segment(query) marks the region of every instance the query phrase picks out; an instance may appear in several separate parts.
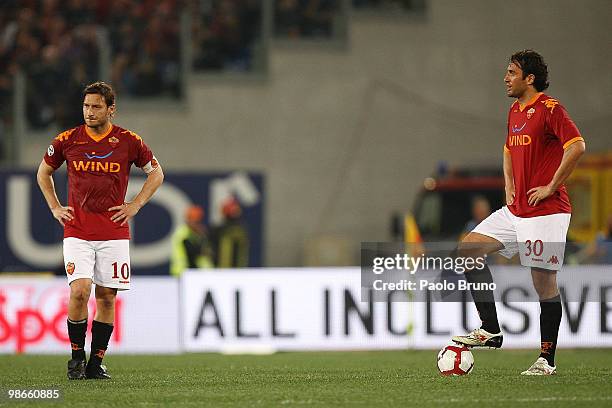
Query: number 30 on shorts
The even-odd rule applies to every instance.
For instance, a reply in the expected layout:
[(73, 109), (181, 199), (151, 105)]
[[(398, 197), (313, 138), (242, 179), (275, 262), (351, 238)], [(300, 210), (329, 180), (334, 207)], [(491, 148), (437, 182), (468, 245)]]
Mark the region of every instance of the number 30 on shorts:
[[(115, 263), (112, 263), (114, 271), (112, 278), (115, 279), (121, 278), (125, 280), (128, 280), (130, 276), (130, 269), (128, 264), (127, 263), (123, 263), (119, 269), (119, 267), (117, 262), (113, 262)], [(120, 274), (121, 276), (118, 275)]]
[(536, 256), (541, 256), (543, 252), (544, 248), (542, 247), (544, 246), (542, 240), (536, 240), (532, 242), (531, 240), (530, 240), (525, 241), (525, 242), (527, 253), (526, 251), (525, 256), (531, 256), (532, 254)]

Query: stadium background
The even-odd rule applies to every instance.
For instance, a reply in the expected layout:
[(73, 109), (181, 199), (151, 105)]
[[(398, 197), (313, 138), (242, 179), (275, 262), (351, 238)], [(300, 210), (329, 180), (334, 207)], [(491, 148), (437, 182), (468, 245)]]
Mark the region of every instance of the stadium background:
[[(158, 156), (169, 177), (217, 177), (223, 179), (246, 174), (260, 195), (255, 240), (262, 250), (259, 265), (283, 269), (251, 272), (269, 280), (237, 287), (230, 272), (189, 273), (198, 294), (188, 296), (174, 279), (137, 277), (146, 291), (125, 296), (124, 340), (132, 334), (131, 343), (112, 342), (110, 347), (122, 352), (243, 351), (269, 352), (278, 349), (313, 349), (313, 343), (339, 349), (437, 347), (451, 331), (462, 330), (460, 310), (452, 321), (431, 316), (449, 316), (441, 309), (428, 315), (421, 304), (413, 310), (405, 304), (393, 306), (409, 317), (389, 326), (386, 304), (371, 312), (360, 302), (357, 269), (334, 269), (316, 285), (316, 317), (307, 320), (308, 298), (299, 304), (286, 304), (319, 270), (288, 267), (358, 265), (360, 241), (389, 241), (392, 213), (410, 210), (424, 179), (446, 163), (450, 166), (482, 165), (499, 167), (509, 99), (505, 97), (502, 79), (510, 53), (528, 46), (545, 56), (551, 73), (549, 93), (563, 102), (586, 138), (589, 153), (611, 150), (609, 124), (612, 89), (609, 17), (612, 9), (610, 1), (507, 2), (422, 0), (405, 2), (335, 1), (313, 2), (152, 1), (71, 2), (3, 1), (0, 10), (0, 141), (3, 177), (2, 248), (8, 248), (10, 220), (32, 217), (31, 233), (46, 245), (59, 244), (58, 231), (33, 184), (30, 202), (9, 206), (8, 178), (18, 174), (33, 174), (52, 136), (79, 121), (81, 85), (97, 78), (111, 81), (118, 91), (118, 112), (115, 122), (142, 135)], [(63, 353), (66, 341), (53, 333), (65, 296), (64, 280), (38, 279), (36, 273), (54, 268), (3, 262), (8, 277), (3, 278), (0, 352)], [(590, 338), (590, 346), (611, 346), (608, 310), (590, 302), (583, 326), (573, 333), (573, 340)], [(526, 305), (531, 324), (516, 336), (515, 347), (537, 347), (537, 310)], [(192, 333), (205, 306), (214, 338), (186, 339)], [(188, 197), (207, 206), (209, 216), (215, 216), (209, 195), (192, 186), (183, 190)], [(167, 307), (145, 315), (142, 304), (155, 308), (154, 295), (168, 292)], [(330, 309), (338, 320), (328, 323), (324, 304), (330, 292)], [(158, 321), (174, 322), (163, 336), (157, 336)], [(264, 317), (238, 316), (240, 298), (245, 309)], [(315, 336), (292, 344), (290, 333)], [(215, 326), (210, 299), (214, 300), (221, 324)], [(144, 215), (146, 222), (160, 215), (160, 208)], [(279, 277), (280, 272), (294, 275), (297, 284)], [(375, 323), (374, 336), (368, 331), (368, 316)], [(420, 337), (409, 338), (411, 322)], [(14, 289), (21, 285), (31, 289), (21, 294)], [(156, 227), (137, 224), (137, 232)], [(135, 266), (134, 276), (147, 270)]]

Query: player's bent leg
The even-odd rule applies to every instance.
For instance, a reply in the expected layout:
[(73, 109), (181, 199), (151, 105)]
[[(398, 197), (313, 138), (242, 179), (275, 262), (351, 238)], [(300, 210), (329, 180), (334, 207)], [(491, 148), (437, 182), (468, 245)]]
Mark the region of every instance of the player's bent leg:
[(560, 295), (558, 290), (556, 276), (558, 272), (551, 270), (533, 267), (532, 266), (531, 271), (534, 287), (539, 297), (541, 311), (540, 316), (541, 348), (537, 362), (533, 364), (531, 368), (522, 373), (524, 375), (547, 375), (554, 374), (556, 369), (555, 362), (555, 356), (558, 337), (558, 332), (562, 317), (562, 309)]
[(67, 322), (69, 339), (71, 343), (72, 357), (68, 362), (67, 369), (67, 377), (71, 380), (84, 379), (86, 376), (85, 372), (86, 368), (86, 357), (84, 348), (87, 325), (87, 318), (88, 314), (87, 305), (91, 290), (91, 279), (81, 278), (72, 281), (70, 284), (70, 295), (68, 307), (68, 318)]
[[(487, 290), (471, 289), (472, 296), (482, 322), (481, 327), (465, 335), (452, 337), (452, 341), (471, 347), (482, 347), (501, 348), (503, 341), (503, 336), (500, 329), (496, 309), (495, 302), (492, 290)], [(479, 233), (471, 232), (461, 241), (456, 252), (459, 257), (475, 259), (502, 249), (504, 245), (496, 239)], [(472, 288), (490, 287), (490, 285), (493, 281), (491, 273), (486, 263), (482, 269), (465, 270), (465, 279), (470, 283)]]
[(459, 244), (457, 251), (459, 256), (468, 257), (475, 257), (487, 255), (497, 251), (503, 249), (504, 245), (498, 240), (492, 237), (476, 232), (469, 232), (462, 240)]
[(90, 359), (86, 368), (86, 376), (90, 379), (109, 379), (111, 378), (107, 371), (105, 366), (101, 364), (106, 352), (114, 326), (115, 304), (117, 289), (113, 288), (108, 288), (97, 285), (95, 291), (97, 310), (96, 315), (92, 324), (92, 338)]

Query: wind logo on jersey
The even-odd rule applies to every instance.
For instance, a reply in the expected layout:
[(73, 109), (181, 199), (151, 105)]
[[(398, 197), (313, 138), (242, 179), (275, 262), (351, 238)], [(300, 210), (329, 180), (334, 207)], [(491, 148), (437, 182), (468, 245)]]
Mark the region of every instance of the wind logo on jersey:
[(102, 172), (107, 173), (118, 173), (121, 168), (121, 164), (113, 162), (87, 161), (73, 161), (72, 164), (76, 171)]
[(525, 146), (531, 144), (531, 138), (529, 135), (523, 134), (525, 135), (513, 135), (509, 136), (508, 144), (510, 147), (517, 146)]
[(535, 108), (531, 107), (533, 108), (530, 108), (527, 112), (527, 119), (531, 119), (531, 118), (535, 112)]
[(95, 159), (93, 158), (100, 159), (104, 159), (110, 157), (113, 153), (113, 151), (111, 151), (111, 152), (105, 155), (99, 156), (101, 155), (96, 155), (95, 152), (92, 152), (92, 154), (85, 153), (85, 156), (89, 159)]
[[(86, 161), (81, 160), (77, 161), (73, 161), (72, 164), (76, 171), (104, 172), (107, 173), (116, 173), (120, 171), (121, 167), (119, 163), (114, 162)], [(96, 152), (89, 153), (85, 153), (85, 157), (88, 159), (105, 159), (109, 157), (114, 153), (112, 151), (105, 155), (96, 155)]]
[(513, 125), (512, 128), (513, 133), (517, 133), (521, 131), (525, 128), (526, 124), (526, 122), (520, 127), (516, 126), (518, 125)]
[(72, 262), (68, 262), (66, 265), (66, 273), (67, 271), (68, 275), (72, 275), (74, 273), (75, 269), (75, 264)]

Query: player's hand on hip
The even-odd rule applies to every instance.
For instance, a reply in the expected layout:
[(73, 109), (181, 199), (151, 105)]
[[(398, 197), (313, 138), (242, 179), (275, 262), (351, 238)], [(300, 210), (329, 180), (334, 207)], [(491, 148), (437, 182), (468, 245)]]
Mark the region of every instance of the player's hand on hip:
[(121, 226), (125, 225), (128, 221), (136, 215), (140, 209), (139, 205), (133, 202), (127, 202), (121, 205), (112, 207), (107, 210), (110, 211), (118, 211), (111, 217), (111, 221), (116, 223), (121, 222)]
[(551, 196), (554, 192), (551, 187), (547, 185), (548, 186), (543, 186), (535, 187), (531, 189), (527, 192), (528, 198), (528, 204), (532, 206), (536, 206), (543, 200)]
[(73, 207), (67, 206), (65, 207), (60, 205), (60, 206), (51, 209), (54, 218), (64, 227), (66, 221), (72, 221), (74, 218), (74, 211)]
[(505, 189), (506, 199), (506, 203), (507, 205), (511, 205), (514, 203), (515, 197), (515, 189), (506, 187)]

